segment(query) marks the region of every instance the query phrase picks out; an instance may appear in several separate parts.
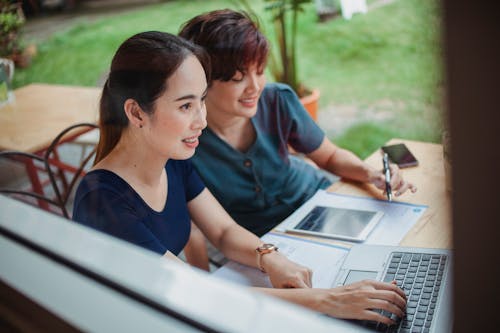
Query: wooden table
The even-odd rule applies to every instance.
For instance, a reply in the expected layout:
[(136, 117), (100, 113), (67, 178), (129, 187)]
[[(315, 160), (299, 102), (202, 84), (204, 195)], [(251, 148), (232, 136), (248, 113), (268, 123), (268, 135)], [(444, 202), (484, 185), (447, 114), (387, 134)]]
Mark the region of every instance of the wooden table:
[[(15, 98), (13, 102), (0, 108), (0, 150), (12, 150), (42, 155), (59, 133), (66, 128), (77, 123), (96, 123), (98, 119), (98, 110), (101, 88), (43, 84), (31, 84), (14, 90)], [(20, 161), (24, 164), (34, 192), (42, 195), (44, 194), (43, 185), (38, 175), (38, 169), (31, 159), (26, 158)], [(75, 172), (75, 167), (61, 162), (56, 155), (55, 161), (58, 168)], [(65, 140), (71, 140), (89, 130), (84, 129), (72, 132), (70, 137), (65, 137)], [(47, 203), (39, 201), (40, 207), (48, 209)]]
[[(392, 139), (386, 144), (405, 143), (419, 161), (419, 166), (402, 169), (404, 178), (417, 186), (418, 191), (412, 195), (409, 191), (401, 196), (394, 199), (396, 201), (427, 205), (428, 207), (424, 214), (399, 244), (405, 246), (441, 248), (452, 248), (451, 203), (451, 194), (446, 188), (445, 173), (443, 161), (443, 150), (441, 145), (437, 144), (397, 139)], [(342, 180), (331, 186), (328, 190), (332, 192), (385, 199), (381, 191), (371, 184), (361, 184)], [(377, 168), (382, 169), (382, 160), (380, 151), (376, 151), (364, 161)]]
[(0, 143), (0, 150), (13, 150), (36, 153), (47, 148), (55, 137), (64, 129), (73, 124), (83, 122), (95, 123), (98, 118), (98, 108), (101, 89), (92, 87), (87, 87), (41, 84), (30, 84), (14, 91), (15, 98), (14, 102), (0, 108), (0, 122), (1, 126)]

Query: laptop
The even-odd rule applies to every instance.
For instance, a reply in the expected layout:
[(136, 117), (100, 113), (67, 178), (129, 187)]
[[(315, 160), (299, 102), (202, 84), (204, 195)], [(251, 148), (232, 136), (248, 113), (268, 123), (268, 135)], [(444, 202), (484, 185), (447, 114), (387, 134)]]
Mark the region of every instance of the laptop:
[[(334, 282), (333, 287), (341, 286), (366, 279), (373, 279), (388, 282), (396, 280), (398, 285), (404, 290), (407, 296), (407, 306), (405, 318), (399, 319), (393, 314), (393, 319), (397, 321), (397, 325), (390, 326), (380, 323), (369, 321), (363, 321), (358, 323), (380, 332), (437, 332), (441, 333), (452, 332), (452, 254), (450, 250), (423, 248), (370, 245), (354, 245), (347, 255)], [(391, 313), (382, 313), (387, 316), (391, 316)]]

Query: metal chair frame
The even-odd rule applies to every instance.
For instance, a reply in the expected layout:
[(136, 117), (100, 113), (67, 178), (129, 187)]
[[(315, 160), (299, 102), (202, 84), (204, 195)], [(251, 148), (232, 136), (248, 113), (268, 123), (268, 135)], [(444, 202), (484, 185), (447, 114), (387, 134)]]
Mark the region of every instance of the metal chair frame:
[[(59, 208), (63, 216), (70, 219), (71, 217), (66, 206), (73, 190), (79, 178), (85, 174), (84, 170), (87, 165), (95, 154), (96, 150), (95, 146), (80, 162), (78, 166), (70, 165), (61, 161), (57, 149), (60, 145), (73, 141), (77, 136), (83, 134), (80, 130), (77, 135), (71, 135), (71, 131), (81, 127), (88, 127), (88, 131), (99, 127), (91, 123), (78, 123), (67, 128), (62, 131), (56, 136), (47, 149), (39, 154), (28, 153), (17, 151), (1, 151), (0, 156), (19, 161), (25, 164), (27, 172), (32, 184), (31, 190), (14, 189), (6, 188), (0, 189), (0, 193), (29, 196), (37, 199), (39, 207), (53, 213), (56, 213), (48, 207), (50, 204)], [(55, 197), (50, 197), (44, 194), (43, 185), (37, 173), (39, 170), (47, 173), (49, 182), (54, 192)], [(68, 182), (65, 171), (71, 173), (72, 175)], [(43, 165), (42, 168), (34, 165), (34, 160)], [(62, 184), (62, 186), (58, 186), (58, 178)]]
[[(72, 141), (67, 138), (69, 133), (75, 129), (81, 127), (88, 127), (89, 130), (98, 128), (97, 125), (90, 123), (78, 123), (67, 128), (60, 132), (52, 142), (45, 152), (44, 159), (45, 167), (48, 173), (49, 178), (54, 190), (56, 197), (64, 216), (67, 218), (71, 218), (66, 207), (72, 191), (76, 184), (78, 179), (85, 174), (84, 169), (95, 154), (96, 152), (96, 146), (81, 160), (79, 166), (75, 168), (66, 164), (61, 162), (57, 149), (61, 144)], [(69, 183), (63, 171), (68, 171), (73, 174)], [(57, 183), (57, 176), (61, 179), (63, 186), (61, 189)], [(57, 167), (55, 173), (53, 167)], [(74, 136), (68, 136), (73, 139), (74, 139)]]
[[(23, 195), (37, 199), (39, 207), (44, 209), (50, 211), (48, 204), (51, 204), (55, 206), (59, 207), (60, 204), (58, 200), (49, 197), (42, 194), (43, 192), (43, 186), (39, 180), (38, 175), (31, 173), (35, 173), (40, 170), (45, 171), (39, 168), (30, 168), (26, 167), (28, 176), (30, 178), (31, 182), (36, 189), (33, 187), (31, 191), (19, 189), (0, 188), (0, 193), (19, 195)], [(21, 162), (26, 165), (35, 161), (37, 161), (45, 165), (45, 161), (43, 157), (35, 154), (17, 151), (0, 151), (0, 158), (4, 157), (13, 160)]]

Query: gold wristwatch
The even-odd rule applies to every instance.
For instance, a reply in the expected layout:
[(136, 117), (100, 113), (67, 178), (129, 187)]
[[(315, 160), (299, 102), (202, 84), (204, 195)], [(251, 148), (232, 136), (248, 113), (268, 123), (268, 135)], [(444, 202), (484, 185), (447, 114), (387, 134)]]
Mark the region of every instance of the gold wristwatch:
[(262, 266), (262, 256), (269, 253), (276, 251), (278, 251), (278, 247), (273, 244), (267, 243), (266, 243), (256, 248), (257, 258), (257, 266), (261, 271), (265, 273), (265, 271), (263, 267)]

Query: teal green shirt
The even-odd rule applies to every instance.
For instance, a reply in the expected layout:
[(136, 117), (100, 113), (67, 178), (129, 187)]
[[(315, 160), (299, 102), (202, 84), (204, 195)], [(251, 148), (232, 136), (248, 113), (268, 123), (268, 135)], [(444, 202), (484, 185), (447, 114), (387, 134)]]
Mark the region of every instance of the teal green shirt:
[(313, 167), (300, 158), (290, 155), (288, 144), (297, 152), (307, 154), (317, 149), (323, 140), (325, 134), (312, 119), (303, 107), (295, 93), (287, 85), (274, 83), (266, 86), (259, 100), (257, 113), (251, 120), (256, 132), (256, 140), (246, 152), (240, 152), (228, 144), (208, 128), (203, 131), (198, 148), (193, 159), (193, 163), (205, 184), (232, 217), (241, 225), (259, 236), (270, 230), (293, 212), (319, 189), (323, 189), (331, 185), (331, 180), (324, 172)]

